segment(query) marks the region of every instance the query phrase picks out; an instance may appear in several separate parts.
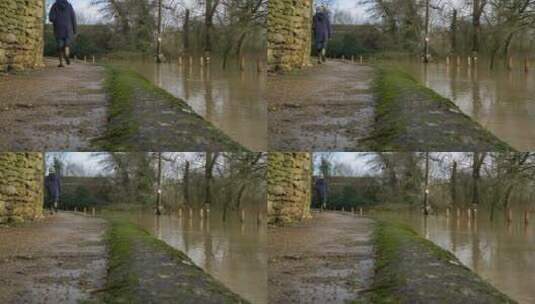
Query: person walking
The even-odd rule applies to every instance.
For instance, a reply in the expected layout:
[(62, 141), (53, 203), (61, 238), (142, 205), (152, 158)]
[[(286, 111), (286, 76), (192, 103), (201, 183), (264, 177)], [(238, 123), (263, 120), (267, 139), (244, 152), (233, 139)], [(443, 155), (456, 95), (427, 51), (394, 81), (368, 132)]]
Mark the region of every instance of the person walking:
[(50, 167), (48, 176), (45, 179), (45, 186), (48, 196), (52, 212), (56, 213), (59, 207), (59, 202), (61, 191), (61, 185), (60, 180), (55, 171), (54, 166)]
[(320, 64), (326, 61), (326, 49), (328, 40), (331, 38), (331, 26), (328, 13), (326, 7), (322, 5), (316, 8), (316, 13), (313, 18), (313, 30), (315, 45), (318, 55), (318, 63)]
[(69, 48), (77, 31), (76, 15), (72, 6), (67, 0), (57, 0), (52, 6), (49, 13), (49, 19), (53, 26), (55, 39), (56, 39), (59, 58), (59, 63), (58, 67), (64, 67), (63, 62), (63, 57), (68, 65), (70, 65), (69, 52)]

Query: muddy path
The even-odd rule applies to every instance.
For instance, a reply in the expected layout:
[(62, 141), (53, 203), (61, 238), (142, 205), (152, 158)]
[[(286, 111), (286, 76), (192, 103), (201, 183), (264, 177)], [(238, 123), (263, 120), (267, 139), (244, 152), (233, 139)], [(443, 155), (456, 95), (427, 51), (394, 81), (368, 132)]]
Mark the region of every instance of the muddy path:
[(282, 75), (270, 76), (267, 81), (268, 119), (269, 148), (273, 150), (281, 150), (288, 151), (292, 150), (345, 151), (354, 151), (367, 150), (362, 141), (370, 135), (374, 119), (374, 103), (371, 86), (375, 73), (371, 67), (337, 61), (328, 61), (327, 63), (310, 68)]
[(88, 217), (64, 212), (48, 217), (38, 222), (30, 223), (15, 227), (0, 228), (0, 295), (0, 303), (77, 303), (82, 300), (92, 300), (92, 291), (102, 288), (105, 284), (107, 255), (103, 235), (107, 226), (103, 219)]
[(269, 303), (343, 303), (356, 300), (363, 300), (361, 293), (371, 285), (374, 263), (374, 255), (371, 237), (374, 227), (374, 222), (367, 218), (357, 217), (352, 215), (330, 212), (322, 213), (313, 213), (313, 218), (300, 223), (281, 227), (274, 227), (270, 229), (268, 246), (269, 258), (268, 283), (269, 292)]
[(44, 60), (47, 66), (41, 70), (5, 75), (0, 75), (0, 141), (0, 149), (6, 151), (21, 151), (66, 150), (75, 151), (90, 150), (91, 139), (101, 136), (105, 127), (107, 102), (102, 84), (104, 69), (98, 66), (80, 63), (75, 63), (64, 68), (57, 68), (57, 61), (48, 58)]

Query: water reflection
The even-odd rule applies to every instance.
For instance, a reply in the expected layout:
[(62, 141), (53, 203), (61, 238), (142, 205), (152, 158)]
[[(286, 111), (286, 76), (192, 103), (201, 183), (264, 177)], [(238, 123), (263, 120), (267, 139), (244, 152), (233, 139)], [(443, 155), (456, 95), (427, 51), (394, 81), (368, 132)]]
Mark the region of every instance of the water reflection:
[(201, 65), (199, 59), (192, 59), (192, 64), (189, 64), (189, 59), (180, 64), (177, 62), (157, 64), (151, 61), (119, 62), (121, 64), (126, 64), (160, 87), (177, 97), (184, 100), (198, 113), (236, 141), (253, 151), (264, 151), (267, 147), (267, 109), (263, 92), (265, 84), (265, 73), (257, 71), (256, 60), (251, 59), (247, 61), (244, 70), (240, 71), (237, 64), (231, 64), (223, 71), (222, 64), (217, 60), (212, 60), (210, 65)]
[(488, 64), (480, 63), (477, 68), (469, 68), (452, 64), (448, 67), (444, 64), (431, 64), (425, 65), (418, 62), (404, 62), (399, 65), (424, 84), (444, 96), (450, 99), (465, 113), (473, 118), (497, 136), (519, 150), (526, 151), (535, 149), (535, 81), (533, 73), (524, 73), (521, 69), (510, 71), (499, 69), (492, 71), (488, 69)]
[(230, 289), (244, 298), (253, 303), (263, 304), (267, 302), (267, 256), (265, 248), (265, 212), (251, 209), (244, 210), (244, 220), (240, 221), (240, 214), (236, 212), (228, 213), (226, 223), (222, 222), (222, 213), (212, 211), (208, 214), (197, 210), (188, 209), (183, 212), (170, 215), (155, 216), (149, 213), (145, 213), (137, 215), (137, 222), (148, 231), (171, 246), (187, 254), (195, 263)]
[(467, 211), (463, 211), (458, 217), (454, 211), (449, 217), (443, 216), (430, 216), (426, 219), (418, 213), (403, 213), (383, 215), (380, 216), (393, 220), (401, 221), (409, 225), (421, 235), (455, 254), (463, 264), (469, 267), (501, 291), (521, 303), (535, 303), (535, 290), (533, 286), (533, 278), (535, 271), (535, 222), (525, 225), (520, 212), (514, 213), (513, 222), (507, 223), (503, 217), (496, 218), (492, 223), (489, 219), (489, 215), (485, 213), (479, 214), (469, 221)]

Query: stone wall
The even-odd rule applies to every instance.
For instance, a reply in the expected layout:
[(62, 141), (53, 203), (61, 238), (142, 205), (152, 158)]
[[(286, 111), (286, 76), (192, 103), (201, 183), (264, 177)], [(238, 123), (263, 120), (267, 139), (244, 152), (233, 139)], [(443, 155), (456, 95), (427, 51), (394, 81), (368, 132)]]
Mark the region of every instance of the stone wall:
[(268, 31), (267, 39), (268, 43), (267, 51), (268, 63), (270, 71), (288, 71), (296, 68), (300, 68), (310, 64), (311, 40), (312, 12), (312, 0), (269, 0), (268, 4), (269, 10), (267, 23)]
[(268, 171), (267, 175), (268, 195), (268, 222), (272, 224), (283, 223), (289, 223), (299, 221), (310, 216), (312, 169), (311, 153), (282, 153), (274, 152), (268, 154)]
[(0, 223), (13, 222), (21, 222), (27, 220), (32, 220), (38, 218), (42, 215), (43, 203), (43, 190), (44, 186), (43, 179), (44, 174), (43, 167), (43, 155), (40, 153), (8, 153), (4, 152), (0, 154)]
[(43, 65), (43, 28), (44, 0), (0, 0), (0, 71), (13, 70), (21, 70), (27, 68), (34, 68)]

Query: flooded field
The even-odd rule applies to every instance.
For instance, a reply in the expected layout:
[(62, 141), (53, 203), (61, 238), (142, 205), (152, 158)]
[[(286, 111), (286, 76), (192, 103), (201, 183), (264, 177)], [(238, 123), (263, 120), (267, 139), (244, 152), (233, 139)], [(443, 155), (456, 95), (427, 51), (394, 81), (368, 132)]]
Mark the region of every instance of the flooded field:
[[(140, 225), (151, 233), (171, 246), (187, 254), (195, 263), (230, 289), (252, 303), (267, 304), (267, 255), (265, 247), (266, 231), (265, 224), (257, 224), (258, 211), (250, 209), (245, 209), (245, 221), (241, 222), (238, 212), (229, 213), (226, 222), (222, 222), (222, 213), (210, 212), (209, 219), (201, 217), (198, 210), (194, 210), (191, 217), (188, 211), (183, 212), (180, 217), (179, 214), (156, 216), (149, 214), (138, 215), (137, 220)], [(265, 214), (260, 213), (261, 219), (265, 219)]]
[(131, 62), (118, 62), (134, 69), (155, 84), (177, 97), (185, 101), (200, 115), (212, 123), (233, 139), (249, 149), (255, 151), (264, 151), (267, 147), (267, 109), (263, 94), (265, 83), (265, 73), (259, 73), (256, 69), (256, 63), (253, 59), (246, 61), (245, 71), (240, 71), (235, 61), (231, 61), (227, 69), (223, 70), (220, 61), (213, 60), (209, 67), (205, 65), (201, 67), (197, 57), (191, 66), (187, 63), (180, 65), (176, 62), (156, 64), (151, 60)]
[(418, 62), (404, 62), (399, 65), (421, 82), (441, 95), (450, 99), (466, 114), (470, 116), (501, 139), (519, 150), (526, 151), (535, 149), (535, 76), (532, 72), (526, 73), (519, 67), (512, 71), (508, 71), (502, 68), (491, 71), (486, 63), (481, 62), (477, 68), (458, 67), (453, 64), (448, 67), (443, 63), (438, 64), (434, 63), (426, 65)]
[(533, 275), (535, 271), (535, 221), (525, 226), (519, 211), (513, 214), (513, 222), (508, 224), (501, 216), (490, 222), (488, 214), (479, 213), (477, 219), (469, 221), (465, 212), (459, 218), (455, 215), (448, 216), (428, 216), (427, 220), (418, 212), (408, 213), (384, 214), (379, 216), (391, 220), (400, 221), (409, 225), (421, 235), (455, 254), (462, 263), (477, 273), (502, 292), (521, 303), (535, 303), (535, 290), (533, 286)]

